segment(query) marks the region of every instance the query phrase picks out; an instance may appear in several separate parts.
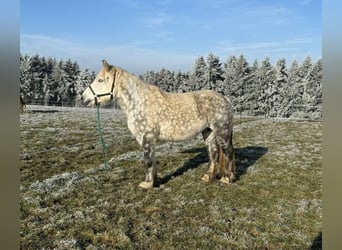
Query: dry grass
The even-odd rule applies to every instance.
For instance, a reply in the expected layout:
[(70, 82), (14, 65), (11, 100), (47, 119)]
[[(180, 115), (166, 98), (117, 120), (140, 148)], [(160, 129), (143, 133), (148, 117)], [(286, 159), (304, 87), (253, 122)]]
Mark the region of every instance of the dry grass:
[(322, 167), (321, 163), (322, 131), (320, 122), (285, 120), (269, 120), (253, 118), (236, 120), (234, 140), (236, 152), (238, 180), (227, 187), (216, 183), (204, 183), (199, 179), (207, 169), (208, 156), (200, 137), (187, 142), (160, 144), (157, 155), (160, 186), (149, 191), (141, 190), (137, 186), (144, 176), (144, 168), (141, 160), (142, 154), (137, 144), (126, 128), (124, 115), (119, 111), (101, 110), (103, 129), (107, 150), (108, 169), (102, 165), (95, 109), (48, 108), (28, 106), (32, 113), (21, 114), (21, 145), (20, 149), (21, 163), (21, 230), (21, 249), (28, 249), (226, 249), (320, 249), (322, 224)]

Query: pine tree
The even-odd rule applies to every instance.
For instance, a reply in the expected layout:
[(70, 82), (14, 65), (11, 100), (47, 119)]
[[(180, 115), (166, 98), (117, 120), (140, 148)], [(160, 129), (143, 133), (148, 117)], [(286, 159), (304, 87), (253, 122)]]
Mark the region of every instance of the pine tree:
[[(299, 69), (299, 75), (301, 79), (301, 82), (299, 91), (302, 96), (306, 90), (307, 86), (307, 76), (311, 70), (312, 66), (312, 60), (310, 56), (307, 56), (304, 60), (302, 64)], [(304, 100), (303, 100), (304, 102), (306, 101)]]
[(207, 67), (208, 85), (209, 89), (215, 90), (217, 91), (222, 89), (221, 84), (222, 86), (223, 78), (223, 70), (218, 56), (216, 56), (212, 53), (210, 53), (207, 58)]
[(194, 90), (209, 89), (208, 82), (207, 65), (203, 56), (199, 56), (196, 60), (195, 64), (194, 69), (190, 76), (190, 82), (191, 82), (190, 86), (194, 87), (192, 89)]
[(46, 73), (44, 74), (43, 85), (43, 92), (42, 90), (44, 98), (43, 101), (44, 105), (47, 106), (49, 105), (50, 94), (49, 83), (48, 74)]
[(267, 116), (269, 116), (272, 107), (272, 103), (270, 97), (273, 91), (272, 91), (275, 80), (275, 74), (274, 69), (270, 62), (268, 57), (266, 57), (262, 62), (262, 64), (259, 70), (259, 74), (258, 74), (260, 86), (260, 89), (258, 98), (259, 108), (261, 112)]
[[(292, 89), (296, 88), (301, 81), (301, 78), (299, 72), (299, 65), (297, 61), (298, 60), (293, 60), (293, 61), (288, 71), (288, 84), (291, 89)], [(295, 96), (291, 96), (292, 99)]]
[(180, 93), (188, 92), (193, 91), (195, 90), (191, 75), (193, 75), (189, 72), (183, 74), (182, 81), (179, 83), (177, 92)]
[(250, 109), (251, 107), (250, 106), (254, 97), (255, 92), (252, 87), (252, 83), (253, 77), (252, 79), (251, 69), (248, 63), (243, 54), (241, 54), (238, 59), (237, 62), (236, 74), (238, 77), (236, 84), (237, 85), (237, 89), (236, 93), (238, 94), (238, 98), (234, 99), (237, 101), (235, 105), (236, 111), (240, 113), (240, 114), (245, 111)]
[(32, 73), (32, 81), (31, 79), (32, 87), (32, 93), (31, 97), (32, 97), (34, 103), (40, 103), (44, 96), (42, 91), (43, 89), (43, 80), (45, 75), (44, 74), (44, 59), (40, 58), (38, 54), (37, 54), (33, 56), (32, 56), (30, 61), (31, 65), (30, 69)]
[(65, 105), (70, 105), (74, 104), (75, 100), (76, 92), (75, 87), (75, 83), (77, 79), (77, 76), (80, 72), (78, 64), (75, 62), (74, 64), (69, 58), (63, 65), (63, 71), (65, 74), (63, 80), (64, 85), (65, 89), (64, 88), (65, 92), (63, 92), (62, 101)]
[(237, 59), (235, 56), (232, 56), (228, 57), (227, 61), (224, 65), (224, 69), (223, 76), (224, 80), (223, 81), (223, 90), (224, 95), (232, 97), (234, 97), (236, 96), (237, 88), (238, 75), (237, 74)]
[(256, 60), (255, 59), (251, 67), (250, 66), (251, 70), (250, 93), (251, 91), (250, 95), (252, 95), (252, 100), (250, 101), (248, 113), (250, 115), (261, 115), (263, 114), (259, 111), (259, 107), (258, 98), (260, 95), (260, 90), (259, 71), (259, 62)]
[(20, 95), (24, 98), (26, 102), (30, 102), (28, 101), (33, 98), (33, 88), (32, 79), (33, 81), (31, 66), (31, 60), (30, 56), (26, 55), (21, 55), (20, 58)]
[(174, 73), (169, 70), (162, 68), (159, 74), (159, 82), (158, 86), (164, 90), (168, 92), (172, 92), (173, 91), (174, 79)]
[(57, 104), (61, 103), (66, 91), (64, 81), (65, 74), (63, 68), (63, 62), (62, 60), (58, 62), (53, 69), (52, 76), (53, 81), (56, 83), (58, 83), (55, 90), (55, 98), (56, 104)]
[(290, 115), (290, 117), (303, 117), (300, 110), (302, 110), (301, 106), (303, 105), (302, 98), (302, 94), (300, 90), (301, 88), (301, 84), (302, 80), (300, 76), (298, 60), (293, 60), (291, 65), (288, 71), (288, 86), (289, 88), (287, 93), (286, 93), (288, 98), (290, 99), (292, 103), (288, 111)]
[(303, 61), (298, 70), (298, 74), (300, 79), (296, 86), (297, 94), (298, 99), (296, 116), (299, 117), (303, 118), (308, 117), (306, 113), (306, 108), (307, 102), (310, 100), (305, 100), (306, 97), (304, 93), (306, 92), (307, 84), (307, 76), (310, 71), (312, 67), (312, 60), (310, 56), (307, 56)]
[(184, 79), (184, 74), (180, 71), (178, 71), (175, 75), (174, 83), (173, 88), (173, 92), (177, 93), (180, 92), (180, 87), (183, 83), (184, 85), (185, 77)]
[(286, 60), (283, 58), (277, 61), (275, 69), (275, 82), (274, 87), (275, 85), (274, 91), (275, 91), (271, 97), (273, 100), (273, 106), (271, 112), (271, 116), (284, 117), (289, 117), (290, 113), (289, 112), (290, 108), (292, 105), (293, 100), (288, 97), (287, 93), (289, 92), (288, 79), (288, 74), (286, 66)]
[(322, 61), (320, 58), (310, 69), (307, 74), (304, 80), (305, 84), (303, 96), (304, 103), (307, 107), (306, 108), (306, 112), (309, 118), (320, 118), (321, 114), (322, 94)]
[(152, 70), (150, 70), (143, 74), (142, 79), (143, 80), (150, 84), (155, 85), (157, 86), (158, 82), (158, 79), (156, 73)]

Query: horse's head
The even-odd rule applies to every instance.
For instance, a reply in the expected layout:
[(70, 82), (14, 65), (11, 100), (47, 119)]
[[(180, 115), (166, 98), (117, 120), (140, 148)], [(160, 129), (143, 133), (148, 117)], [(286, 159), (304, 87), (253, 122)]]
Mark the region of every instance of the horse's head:
[(113, 100), (114, 96), (114, 92), (116, 76), (117, 71), (116, 68), (110, 65), (104, 60), (102, 59), (103, 67), (94, 80), (84, 91), (82, 95), (82, 101), (85, 106), (94, 106), (98, 104), (107, 104)]

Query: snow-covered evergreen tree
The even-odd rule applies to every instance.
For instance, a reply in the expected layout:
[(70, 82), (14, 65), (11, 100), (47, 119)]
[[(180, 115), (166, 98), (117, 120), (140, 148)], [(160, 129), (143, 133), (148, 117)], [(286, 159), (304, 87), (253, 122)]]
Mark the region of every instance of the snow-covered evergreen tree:
[(24, 99), (31, 99), (33, 95), (33, 88), (32, 79), (33, 81), (31, 66), (31, 57), (27, 55), (21, 55), (20, 58), (20, 96), (21, 94)]
[(63, 89), (66, 90), (62, 92), (62, 101), (63, 105), (73, 105), (75, 101), (76, 92), (75, 87), (76, 79), (77, 81), (77, 76), (80, 72), (78, 64), (75, 62), (73, 63), (69, 58), (62, 66), (62, 72), (64, 73), (63, 82), (65, 88)]
[(300, 76), (299, 69), (299, 65), (297, 60), (293, 60), (293, 61), (288, 71), (288, 84), (291, 89), (297, 88), (300, 83), (302, 80)]
[(188, 73), (183, 74), (182, 81), (179, 83), (177, 91), (178, 93), (182, 93), (187, 92), (194, 91), (195, 89), (193, 85), (193, 81), (191, 77), (192, 74), (190, 72), (186, 72)]
[(223, 75), (223, 70), (218, 56), (216, 56), (212, 53), (208, 53), (210, 54), (207, 57), (207, 67), (208, 85), (209, 89), (215, 90), (220, 92), (222, 91)]
[(157, 75), (153, 70), (149, 70), (140, 77), (143, 81), (145, 81), (150, 84), (155, 85), (159, 84), (158, 83), (158, 79)]
[(194, 67), (194, 69), (190, 76), (190, 84), (188, 85), (192, 86), (193, 91), (194, 90), (209, 89), (208, 80), (208, 70), (206, 62), (203, 56), (199, 56), (196, 60)]
[(302, 86), (301, 88), (302, 82), (302, 81), (299, 70), (300, 66), (297, 60), (293, 60), (291, 65), (289, 69), (288, 70), (288, 84), (289, 88), (287, 93), (287, 97), (292, 101), (291, 107), (290, 105), (288, 113), (289, 112), (291, 117), (303, 117), (303, 113), (301, 107), (303, 105), (302, 96), (303, 92), (301, 92)]
[(33, 100), (31, 100), (35, 103), (40, 103), (41, 99), (42, 101), (44, 97), (42, 90), (43, 90), (43, 84), (45, 65), (45, 58), (40, 58), (38, 54), (37, 54), (33, 56), (32, 55), (30, 62), (30, 69), (32, 73), (32, 81), (31, 79), (32, 89), (31, 96)]
[(181, 91), (180, 86), (183, 85), (186, 80), (186, 78), (185, 74), (184, 74), (180, 71), (179, 71), (175, 74), (174, 81), (173, 92), (178, 93), (182, 92)]
[(226, 96), (230, 96), (232, 97), (237, 96), (236, 91), (237, 93), (237, 83), (238, 79), (237, 70), (237, 58), (234, 56), (229, 56), (226, 63), (224, 64), (223, 75), (224, 80), (223, 81), (223, 87), (224, 93)]
[(309, 70), (304, 80), (305, 85), (304, 86), (304, 91), (303, 96), (304, 104), (306, 107), (306, 113), (309, 118), (320, 118), (322, 109), (321, 110), (322, 98), (322, 61), (320, 58)]
[(237, 60), (236, 69), (237, 80), (236, 83), (236, 91), (233, 95), (237, 94), (234, 105), (237, 112), (241, 114), (245, 111), (250, 109), (255, 94), (255, 90), (253, 88), (253, 78), (251, 72), (251, 68), (248, 63), (243, 54), (241, 54)]
[(269, 57), (266, 57), (262, 62), (262, 64), (259, 70), (259, 75), (258, 73), (259, 81), (259, 85), (260, 89), (258, 98), (259, 108), (260, 112), (261, 112), (267, 116), (269, 116), (270, 112), (272, 108), (272, 103), (270, 97), (273, 91), (273, 87), (275, 80), (275, 72), (273, 66), (271, 65)]
[(159, 87), (164, 90), (168, 92), (172, 92), (173, 91), (174, 79), (174, 73), (169, 70), (162, 68), (160, 72), (159, 73), (159, 78), (158, 87)]
[(259, 107), (258, 98), (260, 94), (260, 90), (259, 73), (259, 62), (256, 60), (255, 59), (251, 67), (250, 68), (251, 70), (250, 74), (251, 74), (249, 93), (252, 98), (249, 102), (248, 107), (250, 108), (247, 110), (247, 114), (252, 116), (255, 115), (259, 115), (263, 114), (259, 111)]
[[(304, 60), (302, 64), (299, 69), (299, 75), (301, 79), (301, 82), (299, 90), (300, 94), (303, 96), (304, 93), (307, 86), (306, 86), (308, 82), (307, 81), (307, 76), (311, 70), (313, 65), (312, 62), (312, 60), (310, 56), (307, 56)], [(303, 100), (304, 102), (306, 101), (304, 100)]]
[(275, 69), (275, 81), (274, 88), (273, 92), (270, 97), (272, 101), (273, 105), (271, 111), (270, 116), (283, 117), (289, 117), (290, 113), (289, 114), (289, 110), (292, 105), (292, 101), (287, 94), (289, 90), (288, 81), (288, 74), (286, 66), (286, 61), (283, 57), (277, 61)]

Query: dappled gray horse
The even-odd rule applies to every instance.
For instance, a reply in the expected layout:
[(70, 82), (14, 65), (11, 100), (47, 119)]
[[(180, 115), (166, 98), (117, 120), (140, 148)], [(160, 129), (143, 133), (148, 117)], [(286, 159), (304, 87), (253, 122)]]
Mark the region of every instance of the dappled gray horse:
[(118, 67), (110, 65), (103, 59), (103, 67), (92, 83), (84, 92), (82, 98), (84, 105), (91, 106), (108, 103), (114, 99), (127, 115), (127, 121), (129, 129), (143, 149), (146, 168), (145, 180), (138, 185), (143, 188), (151, 188), (157, 184), (157, 172), (154, 155), (156, 141), (178, 141), (190, 139), (201, 132), (207, 146), (210, 160), (209, 169), (201, 179), (208, 182), (219, 178), (222, 183), (228, 183), (234, 181), (235, 159), (232, 141), (233, 131), (233, 109), (229, 99), (213, 91), (206, 90), (177, 94), (167, 93), (155, 86), (145, 83), (137, 77)]

